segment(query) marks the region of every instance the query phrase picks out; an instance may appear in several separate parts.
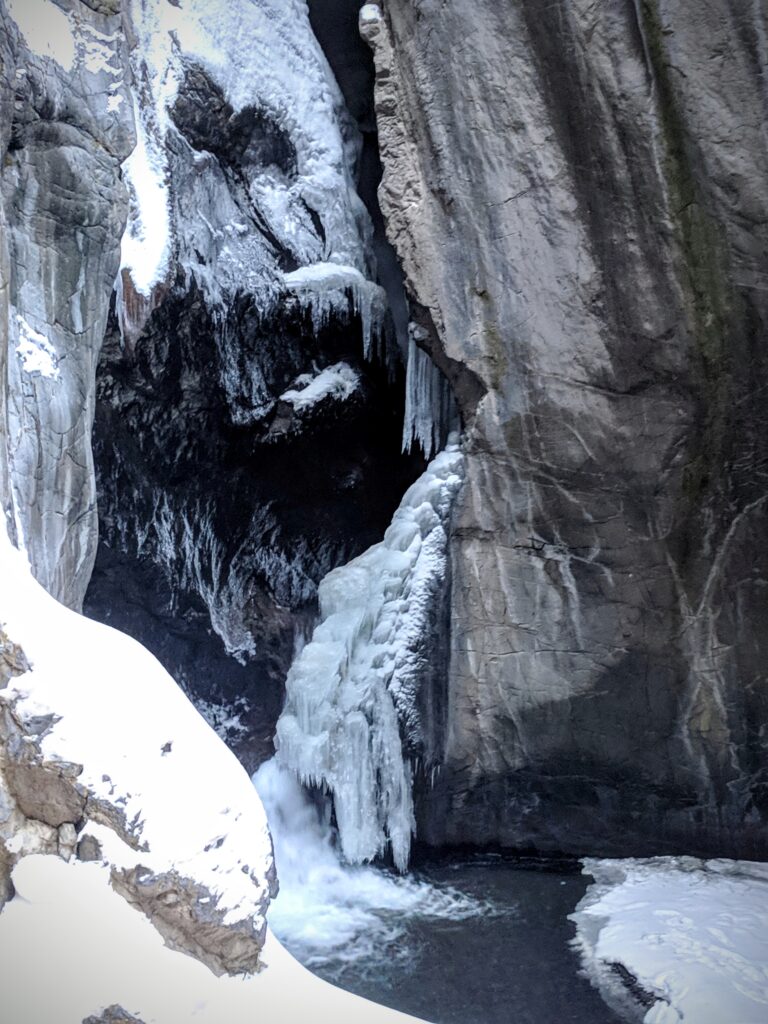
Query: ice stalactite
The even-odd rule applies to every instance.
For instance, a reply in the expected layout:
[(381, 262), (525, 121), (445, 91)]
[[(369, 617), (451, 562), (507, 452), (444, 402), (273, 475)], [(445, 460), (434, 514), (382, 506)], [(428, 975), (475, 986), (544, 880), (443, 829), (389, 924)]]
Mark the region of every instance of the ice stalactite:
[(403, 430), (403, 451), (409, 451), (414, 444), (419, 444), (427, 459), (437, 451), (450, 430), (457, 425), (455, 404), (447, 380), (434, 364), (427, 353), (417, 344), (420, 328), (410, 323), (406, 384), (406, 403)]
[(453, 499), (461, 483), (463, 458), (455, 436), (405, 495), (383, 539), (353, 561), (329, 573), (319, 585), (320, 624), (291, 667), (286, 684), (286, 704), (277, 726), (278, 762), (293, 771), (305, 784), (323, 787), (332, 792), (342, 852), (350, 864), (370, 861), (390, 848), (396, 865), (403, 871), (407, 866), (414, 823), (411, 787), (411, 768), (403, 754), (400, 724), (416, 714), (414, 676), (420, 645), (419, 624), (427, 622), (426, 609), (445, 577), (447, 538), (446, 527)]
[(384, 332), (388, 308), (386, 293), (382, 287), (368, 279), (356, 268), (335, 263), (316, 263), (284, 275), (285, 286), (302, 308), (308, 309), (311, 314), (314, 333), (318, 332), (331, 318), (346, 319), (351, 311), (361, 318), (363, 336), (363, 357), (368, 360), (379, 351)]

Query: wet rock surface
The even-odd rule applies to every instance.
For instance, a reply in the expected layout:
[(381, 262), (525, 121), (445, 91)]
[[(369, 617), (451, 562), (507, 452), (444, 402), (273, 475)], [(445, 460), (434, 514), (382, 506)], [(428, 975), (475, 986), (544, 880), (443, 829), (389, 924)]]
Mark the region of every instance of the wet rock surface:
[(402, 262), (410, 295), (426, 312), (444, 360), (458, 369), (454, 388), (467, 424), (467, 477), (453, 523), (452, 629), (445, 758), (418, 795), (421, 836), (433, 842), (488, 842), (581, 852), (696, 851), (752, 857), (766, 853), (765, 736), (766, 557), (766, 352), (766, 196), (765, 91), (759, 80), (766, 25), (760, 6), (655, 2), (541, 5), (526, 1), (443, 4), (392, 0), (363, 8), (360, 27), (375, 51), (377, 121), (385, 173), (379, 193), (389, 235)]

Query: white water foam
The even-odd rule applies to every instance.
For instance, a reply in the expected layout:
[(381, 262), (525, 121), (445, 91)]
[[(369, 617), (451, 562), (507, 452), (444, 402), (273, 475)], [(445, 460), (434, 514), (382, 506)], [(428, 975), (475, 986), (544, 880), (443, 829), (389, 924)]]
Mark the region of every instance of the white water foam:
[(270, 928), (305, 966), (338, 965), (388, 958), (409, 958), (413, 953), (403, 941), (408, 920), (416, 917), (462, 921), (491, 909), (449, 887), (441, 888), (371, 866), (350, 866), (343, 863), (338, 852), (335, 832), (330, 823), (330, 799), (315, 803), (293, 774), (272, 758), (257, 771), (252, 779), (266, 810), (273, 839), (280, 892), (268, 911)]

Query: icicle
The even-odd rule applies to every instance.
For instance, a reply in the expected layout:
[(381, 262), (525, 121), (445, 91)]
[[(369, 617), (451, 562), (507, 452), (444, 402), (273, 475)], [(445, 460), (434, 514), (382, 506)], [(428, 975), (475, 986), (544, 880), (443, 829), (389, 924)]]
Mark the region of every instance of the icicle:
[(332, 792), (343, 854), (350, 863), (370, 861), (390, 846), (397, 867), (406, 869), (414, 824), (411, 769), (403, 755), (400, 725), (414, 716), (420, 640), (428, 627), (430, 603), (445, 576), (447, 539), (445, 527), (453, 498), (461, 482), (462, 458), (455, 437), (405, 495), (382, 542), (324, 578), (318, 590), (321, 622), (291, 667), (286, 684), (286, 704), (277, 727), (278, 760), (307, 784), (326, 787)]
[(415, 443), (419, 444), (427, 459), (438, 449), (452, 427), (456, 416), (452, 397), (447, 381), (430, 359), (429, 355), (416, 344), (420, 328), (410, 323), (406, 384), (406, 402), (403, 429), (402, 451), (410, 451)]
[(369, 360), (374, 356), (374, 342), (379, 343), (383, 337), (387, 311), (386, 293), (380, 286), (364, 277), (356, 268), (334, 263), (320, 263), (302, 267), (283, 276), (286, 287), (295, 297), (300, 306), (309, 310), (312, 320), (313, 330), (316, 334), (333, 317), (345, 318), (349, 316), (350, 300), (354, 314), (360, 318), (362, 326), (364, 359)]

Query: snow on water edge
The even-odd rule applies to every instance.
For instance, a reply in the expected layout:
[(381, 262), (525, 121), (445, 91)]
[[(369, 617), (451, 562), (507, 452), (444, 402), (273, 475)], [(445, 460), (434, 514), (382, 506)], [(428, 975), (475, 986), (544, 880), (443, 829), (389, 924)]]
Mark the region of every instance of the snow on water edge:
[(624, 1012), (631, 1003), (636, 1013), (639, 1002), (631, 997), (621, 979), (629, 981), (646, 1006), (643, 1024), (761, 1024), (768, 1020), (768, 865), (724, 860), (704, 861), (689, 857), (662, 857), (643, 860), (584, 860), (584, 871), (595, 879), (571, 918), (577, 925), (576, 944), (587, 972), (608, 1002)]

